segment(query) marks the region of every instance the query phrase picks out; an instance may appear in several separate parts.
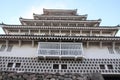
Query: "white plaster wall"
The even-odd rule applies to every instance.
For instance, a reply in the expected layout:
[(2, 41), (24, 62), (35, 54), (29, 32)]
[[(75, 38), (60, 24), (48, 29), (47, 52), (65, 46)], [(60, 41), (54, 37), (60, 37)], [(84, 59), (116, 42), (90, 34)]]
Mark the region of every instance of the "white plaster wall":
[(107, 47), (102, 47), (102, 48), (95, 46), (94, 46), (87, 48), (83, 48), (84, 50), (84, 54), (85, 58), (111, 58), (109, 59), (114, 58), (120, 58), (120, 54), (116, 53), (112, 54), (110, 54)]
[(19, 44), (15, 44), (12, 49), (11, 52), (7, 52), (6, 50), (1, 52), (0, 50), (0, 56), (6, 56), (19, 57), (36, 57), (37, 51), (37, 46), (33, 47), (32, 46), (31, 44), (22, 45), (20, 48), (18, 45)]
[[(37, 57), (37, 46), (32, 47), (32, 44), (25, 44), (20, 47), (19, 48), (18, 44), (14, 44), (14, 45), (11, 52), (7, 52), (6, 50), (4, 51), (0, 51), (0, 56), (4, 56), (19, 57)], [(104, 47), (102, 48), (95, 46), (91, 46), (93, 47), (86, 48), (84, 47), (83, 49), (84, 53), (84, 57), (87, 58), (95, 58), (93, 59), (98, 58), (98, 59), (101, 58), (99, 59), (106, 58), (112, 59), (116, 58), (120, 59), (120, 54), (116, 53), (112, 54), (110, 54), (107, 48), (108, 47)], [(1, 48), (1, 43), (0, 46)]]

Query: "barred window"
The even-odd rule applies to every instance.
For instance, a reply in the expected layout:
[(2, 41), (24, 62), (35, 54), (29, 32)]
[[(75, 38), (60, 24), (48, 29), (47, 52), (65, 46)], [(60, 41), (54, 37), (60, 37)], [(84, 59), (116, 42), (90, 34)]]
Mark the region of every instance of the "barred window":
[(114, 54), (114, 51), (112, 47), (108, 47), (108, 50), (110, 54)]
[(115, 47), (115, 51), (119, 54), (120, 54), (120, 48), (119, 47)]
[(14, 45), (8, 45), (7, 51), (10, 52), (12, 50), (13, 46)]
[(78, 55), (81, 55), (83, 53), (83, 49), (81, 48), (83, 48), (82, 43), (72, 43), (58, 42), (39, 42), (38, 49), (38, 54), (45, 55), (76, 55), (74, 56)]
[(6, 47), (7, 46), (3, 44), (0, 49), (0, 51), (4, 51)]

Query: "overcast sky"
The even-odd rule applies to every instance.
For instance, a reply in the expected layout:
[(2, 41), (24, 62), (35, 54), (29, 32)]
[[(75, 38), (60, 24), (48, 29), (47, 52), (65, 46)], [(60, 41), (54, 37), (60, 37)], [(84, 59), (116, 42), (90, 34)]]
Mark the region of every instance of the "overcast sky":
[[(0, 0), (0, 23), (2, 23), (2, 22), (6, 24), (20, 24), (19, 19), (19, 17), (28, 18), (33, 18), (33, 13), (42, 14), (42, 12), (43, 8), (52, 9), (76, 9), (78, 10), (78, 14), (88, 14), (88, 19), (90, 20), (94, 19), (94, 20), (98, 19), (102, 19), (102, 21), (100, 25), (103, 26), (115, 26), (119, 24), (120, 24), (120, 0)], [(0, 30), (0, 34), (4, 33), (2, 32), (4, 31)]]

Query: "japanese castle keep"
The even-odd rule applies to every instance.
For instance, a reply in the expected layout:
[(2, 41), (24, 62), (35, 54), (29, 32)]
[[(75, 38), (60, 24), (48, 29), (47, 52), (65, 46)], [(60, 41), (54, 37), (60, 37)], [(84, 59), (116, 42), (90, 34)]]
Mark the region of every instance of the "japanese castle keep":
[(77, 13), (77, 9), (47, 9), (43, 9), (43, 14), (37, 14), (33, 13), (33, 19), (27, 19), (20, 17), (19, 19), (21, 23), (21, 25), (10, 25), (2, 23), (0, 25), (4, 31), (6, 33), (0, 35), (0, 71), (8, 71), (21, 73), (20, 72), (41, 73), (58, 73), (62, 74), (71, 73), (78, 73), (82, 74), (91, 73), (98, 73), (102, 74), (105, 78), (105, 80), (112, 80), (107, 78), (112, 77), (118, 77), (120, 74), (120, 37), (115, 36), (119, 29), (119, 26), (100, 26), (101, 20), (102, 19), (94, 20), (87, 20), (87, 14), (83, 15), (78, 15)]

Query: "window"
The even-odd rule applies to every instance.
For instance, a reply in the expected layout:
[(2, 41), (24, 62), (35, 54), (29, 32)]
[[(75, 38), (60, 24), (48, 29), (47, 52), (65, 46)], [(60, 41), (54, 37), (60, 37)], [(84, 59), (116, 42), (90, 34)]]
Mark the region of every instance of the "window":
[(0, 49), (0, 51), (4, 51), (6, 47), (6, 45), (2, 45)]
[(59, 26), (59, 23), (53, 23), (53, 26)]
[(100, 69), (105, 69), (105, 65), (100, 65)]
[(59, 69), (59, 64), (53, 64), (53, 69)]
[(120, 54), (120, 48), (119, 47), (115, 47), (115, 51), (119, 54)]
[(113, 66), (111, 65), (107, 65), (108, 69), (113, 69)]
[(7, 67), (13, 67), (13, 63), (8, 63)]
[(12, 50), (13, 46), (14, 45), (8, 45), (7, 51), (10, 52)]
[(61, 67), (61, 69), (67, 69), (67, 64), (62, 64)]
[(21, 65), (21, 63), (17, 63), (16, 62), (15, 67), (20, 67)]
[(110, 54), (114, 54), (114, 51), (112, 47), (108, 47), (108, 50)]
[(77, 25), (74, 23), (68, 23), (70, 24), (68, 25), (73, 27)]
[(79, 24), (76, 26), (81, 27), (85, 26), (83, 25), (85, 24)]
[(82, 48), (82, 43), (71, 43), (57, 42), (39, 42), (38, 47), (38, 54), (47, 55), (74, 55), (74, 56), (78, 55), (82, 55), (83, 49), (82, 50), (83, 46)]

